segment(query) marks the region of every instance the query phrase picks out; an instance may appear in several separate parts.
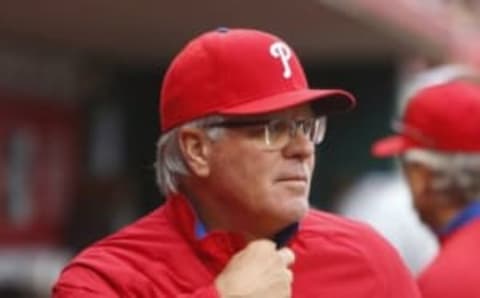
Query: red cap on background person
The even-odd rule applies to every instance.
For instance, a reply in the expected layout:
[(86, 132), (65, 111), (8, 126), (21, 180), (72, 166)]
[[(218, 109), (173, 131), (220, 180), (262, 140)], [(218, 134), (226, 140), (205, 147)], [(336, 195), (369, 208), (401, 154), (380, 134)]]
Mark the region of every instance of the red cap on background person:
[(195, 119), (215, 114), (226, 115), (246, 115), (272, 112), (315, 100), (315, 108), (324, 113), (347, 110), (355, 106), (355, 99), (351, 94), (343, 90), (333, 89), (310, 89), (300, 62), (291, 48), (279, 38), (271, 34), (255, 30), (220, 28), (201, 35), (189, 43), (185, 47), (175, 58), (166, 73), (160, 96), (160, 113), (162, 132), (166, 132), (172, 128)]
[(372, 147), (372, 154), (377, 157), (385, 157), (402, 154), (411, 149), (428, 149), (446, 152), (471, 153), (480, 152), (480, 87), (473, 83), (457, 81), (435, 85), (425, 88), (415, 94), (408, 103), (403, 118), (394, 124), (395, 135), (381, 139), (374, 143)]

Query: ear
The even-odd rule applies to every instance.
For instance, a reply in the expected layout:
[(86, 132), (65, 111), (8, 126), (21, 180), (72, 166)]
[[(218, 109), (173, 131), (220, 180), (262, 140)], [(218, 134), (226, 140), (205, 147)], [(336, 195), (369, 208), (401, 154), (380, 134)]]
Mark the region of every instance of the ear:
[(184, 158), (187, 165), (193, 174), (200, 177), (207, 177), (210, 172), (209, 158), (210, 148), (211, 143), (203, 130), (196, 128), (182, 128), (179, 133), (179, 146)]

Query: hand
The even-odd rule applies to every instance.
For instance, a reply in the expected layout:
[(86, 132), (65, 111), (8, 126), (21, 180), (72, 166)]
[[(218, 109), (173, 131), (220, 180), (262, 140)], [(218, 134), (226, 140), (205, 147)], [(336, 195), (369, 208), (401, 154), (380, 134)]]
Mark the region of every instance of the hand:
[(215, 285), (219, 293), (221, 298), (287, 298), (291, 297), (291, 285), (293, 277), (292, 273), (288, 267), (294, 262), (294, 254), (290, 249), (286, 248), (276, 249), (275, 243), (269, 240), (257, 240), (251, 242), (246, 248), (234, 255), (223, 271), (219, 275), (215, 281)]

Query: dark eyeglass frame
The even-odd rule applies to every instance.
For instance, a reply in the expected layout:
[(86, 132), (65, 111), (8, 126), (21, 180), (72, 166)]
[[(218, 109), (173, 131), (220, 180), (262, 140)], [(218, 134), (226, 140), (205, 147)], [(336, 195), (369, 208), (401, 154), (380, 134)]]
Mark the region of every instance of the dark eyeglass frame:
[[(326, 128), (326, 116), (322, 115), (306, 119), (300, 119), (296, 120), (292, 119), (284, 119), (280, 118), (276, 119), (263, 119), (243, 120), (239, 120), (233, 119), (220, 121), (207, 124), (203, 127), (211, 128), (215, 127), (234, 128), (232, 129), (256, 126), (261, 126), (265, 127), (266, 138), (265, 141), (267, 146), (270, 145), (268, 140), (269, 138), (269, 134), (273, 129), (275, 123), (287, 123), (288, 127), (289, 137), (291, 138), (295, 137), (299, 128), (301, 128), (303, 133), (308, 136), (311, 141), (315, 144), (320, 144), (323, 140)], [(315, 129), (315, 125), (323, 125), (322, 131), (322, 135), (319, 142), (314, 140), (313, 135), (311, 137), (308, 133)]]
[(267, 125), (274, 120), (268, 119), (259, 119), (255, 120), (224, 120), (216, 122), (206, 124), (204, 127), (211, 128), (215, 127), (236, 128), (240, 128), (252, 126), (258, 126)]

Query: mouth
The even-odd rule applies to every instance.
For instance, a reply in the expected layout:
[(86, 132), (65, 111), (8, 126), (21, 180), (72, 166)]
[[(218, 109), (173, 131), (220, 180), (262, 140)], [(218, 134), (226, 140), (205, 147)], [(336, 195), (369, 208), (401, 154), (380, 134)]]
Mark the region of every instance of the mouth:
[(311, 172), (306, 164), (300, 165), (296, 164), (295, 167), (289, 169), (291, 170), (285, 170), (284, 172), (280, 172), (279, 174), (274, 181), (277, 183), (286, 183), (299, 186), (305, 186), (309, 184), (310, 182), (311, 175), (310, 174)]
[(306, 176), (302, 176), (296, 175), (294, 176), (289, 176), (281, 177), (276, 180), (278, 182), (286, 182), (303, 183), (308, 183), (308, 177)]

